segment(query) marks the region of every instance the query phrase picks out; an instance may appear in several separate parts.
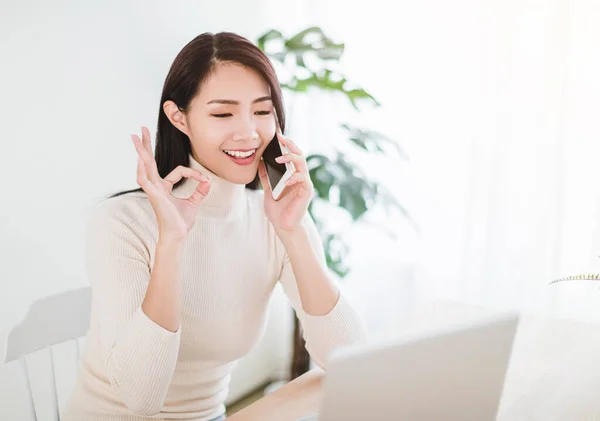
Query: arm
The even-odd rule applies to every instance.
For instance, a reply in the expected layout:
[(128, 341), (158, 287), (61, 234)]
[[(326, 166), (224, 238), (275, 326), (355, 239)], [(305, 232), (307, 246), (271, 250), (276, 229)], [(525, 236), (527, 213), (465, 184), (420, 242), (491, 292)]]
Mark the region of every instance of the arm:
[(141, 306), (144, 313), (157, 324), (172, 332), (178, 332), (180, 325), (181, 303), (181, 286), (180, 275), (181, 257), (183, 246), (183, 241), (179, 240), (167, 240), (159, 239), (156, 249), (155, 260), (151, 274), (150, 281), (143, 301)]
[(366, 341), (366, 329), (363, 321), (341, 293), (328, 273), (323, 246), (315, 225), (307, 212), (300, 230), (283, 235), (278, 235), (286, 251), (286, 256), (280, 278), (284, 291), (290, 300), (303, 327), (307, 349), (319, 367), (325, 368), (329, 353), (335, 348)]
[(86, 258), (88, 275), (92, 285), (94, 321), (99, 328), (101, 349), (107, 377), (119, 397), (130, 410), (137, 414), (150, 415), (160, 412), (176, 365), (180, 340), (179, 316), (180, 312), (180, 296), (179, 263), (181, 252), (181, 245), (159, 242), (156, 249), (155, 262), (151, 272), (148, 236), (142, 240), (145, 229), (139, 221), (137, 213), (109, 199), (97, 209), (89, 222), (86, 243)]

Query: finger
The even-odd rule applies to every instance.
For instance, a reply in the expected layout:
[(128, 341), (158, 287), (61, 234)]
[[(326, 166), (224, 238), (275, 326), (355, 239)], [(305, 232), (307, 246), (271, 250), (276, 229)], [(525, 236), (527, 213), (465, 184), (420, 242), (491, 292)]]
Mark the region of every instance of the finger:
[(156, 178), (151, 176), (150, 172), (148, 171), (148, 167), (151, 167), (152, 164), (151, 161), (152, 158), (148, 156), (148, 152), (139, 137), (133, 133), (131, 136), (135, 148), (138, 154), (138, 158), (140, 158), (144, 165), (144, 171), (146, 178), (152, 182), (156, 182)]
[(170, 184), (173, 185), (180, 181), (184, 177), (188, 178), (192, 178), (200, 182), (205, 182), (210, 181), (211, 177), (203, 174), (199, 171), (183, 166), (178, 166), (166, 176), (164, 180)]
[(137, 184), (141, 187), (148, 181), (145, 171), (145, 168), (143, 162), (139, 156), (138, 155), (137, 163), (137, 167), (136, 174), (137, 178), (136, 180)]
[(142, 143), (147, 151), (149, 152), (149, 154), (153, 156), (153, 154), (151, 142), (151, 138), (149, 130), (144, 126), (142, 126)]
[(308, 172), (308, 167), (306, 162), (303, 156), (292, 153), (287, 153), (275, 159), (278, 163), (282, 163), (293, 162), (297, 170), (304, 172)]
[(210, 190), (211, 186), (210, 181), (203, 181), (198, 184), (195, 190), (192, 194), (187, 200), (195, 205), (200, 205), (200, 204), (208, 194)]
[(150, 196), (154, 195), (158, 190), (156, 186), (148, 179), (146, 172), (145, 166), (143, 160), (138, 156), (137, 167), (137, 184)]
[(155, 183), (160, 177), (157, 169), (156, 162), (154, 158), (151, 153), (149, 153), (138, 136), (134, 134), (131, 137), (133, 141), (134, 145), (139, 156), (142, 160), (144, 164), (146, 176), (152, 183)]
[(259, 168), (258, 170), (259, 178), (263, 187), (264, 191), (270, 195), (271, 193), (271, 189), (270, 185), (268, 181), (265, 165), (264, 160), (260, 159), (262, 160), (259, 163)]
[(301, 184), (305, 189), (310, 190), (312, 186), (310, 179), (306, 173), (302, 172), (295, 172), (286, 182), (286, 186), (291, 186), (297, 184)]
[(303, 155), (302, 151), (292, 140), (280, 133), (278, 133), (278, 138), (281, 143), (289, 149), (289, 151), (298, 155)]

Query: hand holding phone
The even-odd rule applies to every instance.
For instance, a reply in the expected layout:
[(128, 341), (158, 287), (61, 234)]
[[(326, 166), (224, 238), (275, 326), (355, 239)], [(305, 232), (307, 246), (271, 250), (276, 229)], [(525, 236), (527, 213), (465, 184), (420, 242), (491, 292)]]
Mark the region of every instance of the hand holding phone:
[(279, 163), (275, 159), (289, 152), (288, 148), (280, 143), (276, 132), (274, 137), (265, 149), (263, 153), (263, 159), (271, 192), (274, 199), (277, 200), (280, 198), (283, 191), (286, 186), (286, 183), (295, 172), (296, 170), (293, 162)]
[(301, 149), (290, 139), (278, 131), (276, 136), (265, 149), (270, 152), (263, 152), (263, 159), (259, 167), (259, 176), (265, 191), (264, 202), (266, 215), (273, 225), (278, 235), (282, 239), (288, 235), (292, 235), (302, 228), (302, 223), (314, 194), (314, 187), (311, 180), (307, 162)]

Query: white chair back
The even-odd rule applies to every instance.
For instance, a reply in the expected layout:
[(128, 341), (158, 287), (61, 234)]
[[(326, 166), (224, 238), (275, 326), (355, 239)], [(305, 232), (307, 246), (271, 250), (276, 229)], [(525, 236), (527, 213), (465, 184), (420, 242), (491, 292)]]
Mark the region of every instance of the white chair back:
[(66, 292), (37, 300), (32, 303), (24, 319), (9, 332), (6, 343), (5, 364), (17, 360), (22, 367), (28, 394), (28, 404), (31, 421), (38, 421), (35, 409), (30, 377), (27, 362), (25, 357), (34, 352), (47, 349), (50, 355), (51, 368), (50, 376), (52, 395), (52, 406), (53, 416), (56, 421), (60, 420), (55, 371), (55, 366), (52, 346), (66, 342), (71, 340), (75, 342), (77, 350), (77, 360), (81, 354), (78, 339), (86, 335), (90, 322), (91, 298), (91, 287), (86, 287)]

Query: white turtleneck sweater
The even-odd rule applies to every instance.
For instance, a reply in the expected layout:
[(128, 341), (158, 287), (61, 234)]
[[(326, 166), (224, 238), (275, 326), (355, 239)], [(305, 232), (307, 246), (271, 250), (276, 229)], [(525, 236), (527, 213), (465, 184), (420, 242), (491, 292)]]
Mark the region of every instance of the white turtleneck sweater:
[[(363, 341), (366, 335), (363, 322), (342, 294), (331, 312), (323, 316), (312, 316), (303, 311), (293, 271), (285, 249), (264, 212), (263, 191), (253, 191), (220, 178), (191, 158), (190, 166), (212, 176), (211, 190), (200, 206), (196, 222), (185, 242), (182, 258), (182, 295), (181, 324), (176, 333), (166, 330), (149, 319), (141, 309), (154, 261), (158, 230), (155, 214), (144, 193), (133, 193), (105, 200), (94, 209), (89, 220), (86, 241), (86, 267), (92, 286), (92, 307), (91, 322), (76, 384), (63, 415), (64, 421), (210, 420), (224, 413), (230, 375), (238, 359), (247, 354), (263, 333), (268, 302), (278, 280), (301, 321), (309, 353), (317, 365), (325, 368), (330, 351), (336, 347)], [(309, 231), (312, 245), (326, 265), (319, 235), (308, 213), (303, 223)], [(187, 179), (172, 193), (178, 197), (189, 197), (198, 183), (192, 179)]]

